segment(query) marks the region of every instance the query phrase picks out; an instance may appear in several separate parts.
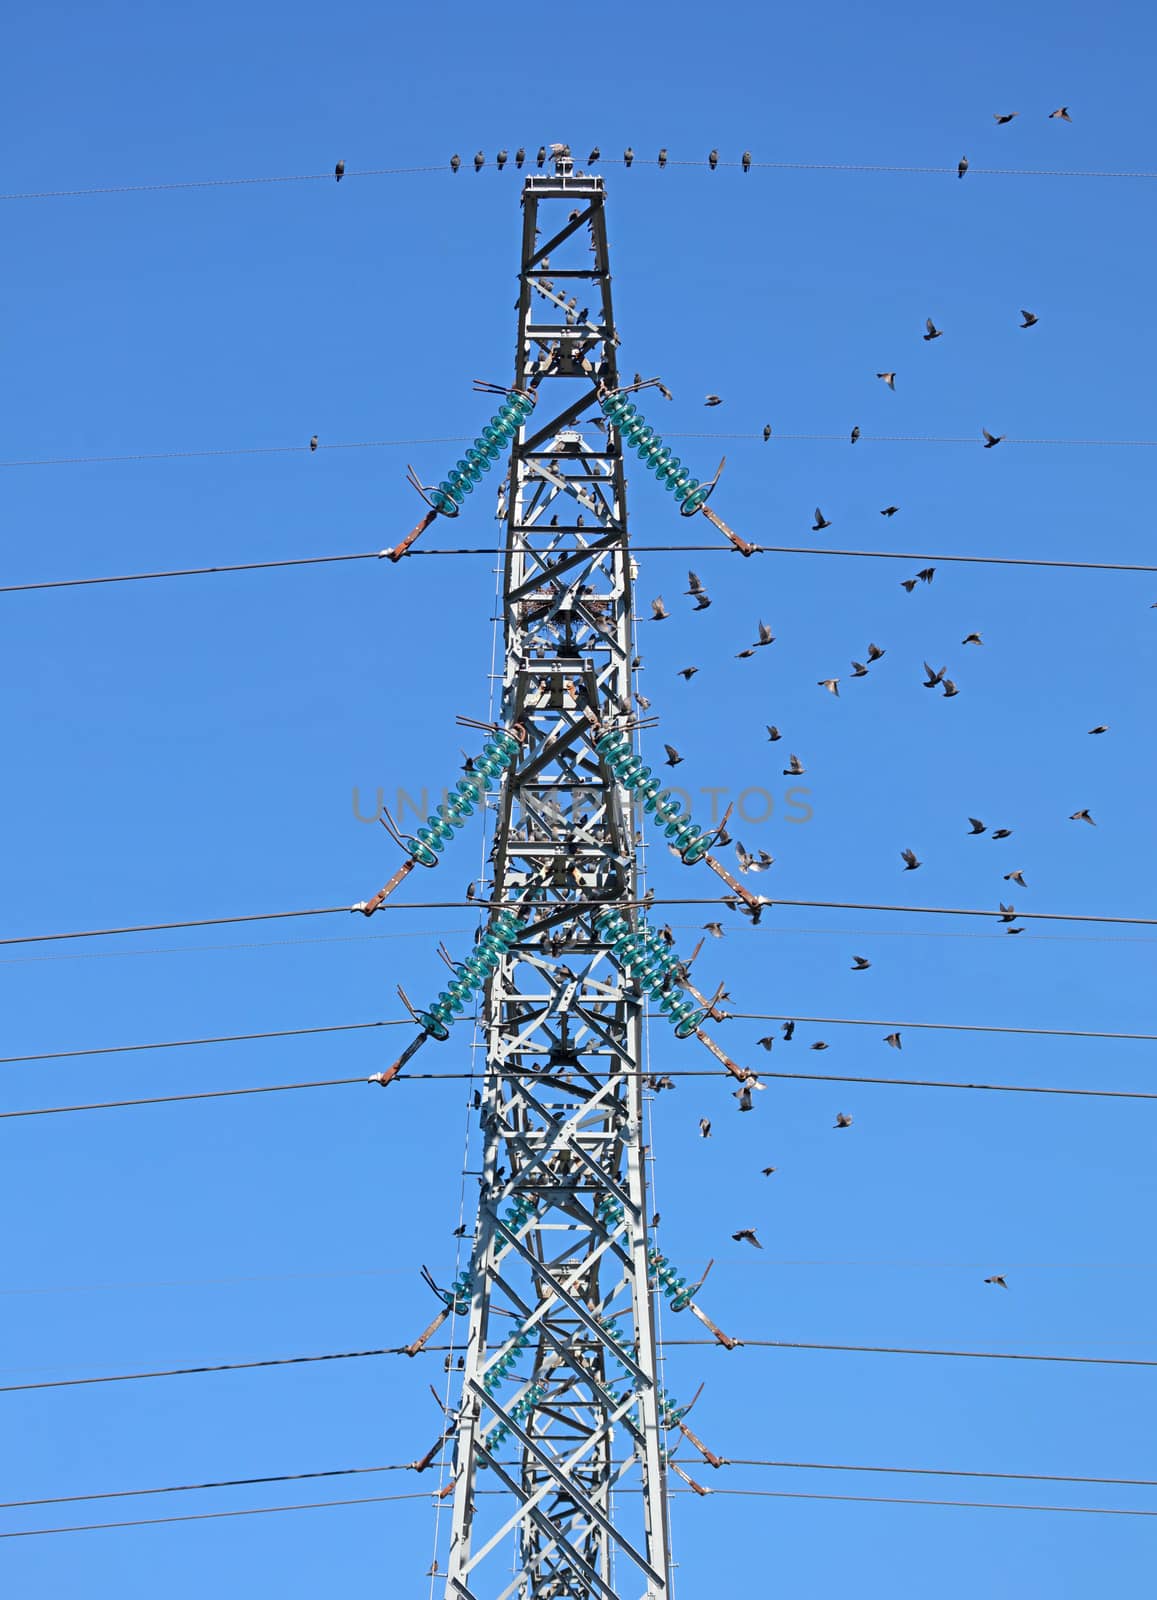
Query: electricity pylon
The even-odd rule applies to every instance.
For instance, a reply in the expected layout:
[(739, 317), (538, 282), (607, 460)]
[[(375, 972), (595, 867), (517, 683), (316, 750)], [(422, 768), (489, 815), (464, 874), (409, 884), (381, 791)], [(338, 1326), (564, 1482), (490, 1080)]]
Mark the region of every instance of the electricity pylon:
[[(708, 853), (710, 844), (634, 753), (632, 573), (621, 440), (645, 449), (656, 436), (621, 413), (602, 178), (574, 172), (568, 149), (554, 146), (552, 172), (525, 180), (515, 379), (500, 411), (445, 481), (425, 493), (431, 513), (391, 555), (396, 560), (439, 514), (453, 515), (510, 438), (509, 474), (500, 492), (506, 527), (503, 594), (504, 662), (500, 716), (487, 746), (428, 825), (406, 839), (410, 859), (364, 909), (369, 915), (415, 865), (432, 866), (467, 814), (496, 785), (490, 920), (471, 957), (431, 1008), (413, 1013), (423, 1032), (377, 1081), (388, 1085), (427, 1038), (445, 1039), (472, 992), (481, 990), (485, 1061), (480, 1104), (483, 1156), (470, 1266), (440, 1295), (444, 1309), (410, 1349), (415, 1354), (448, 1315), (468, 1320), (460, 1403), (451, 1424), (453, 1507), (445, 1592), (449, 1600), (662, 1600), (669, 1595), (668, 1469), (693, 1482), (668, 1453), (681, 1434), (717, 1467), (659, 1381), (654, 1304), (661, 1293), (676, 1313), (689, 1308), (728, 1348), (733, 1344), (694, 1303), (694, 1292), (649, 1237), (644, 1131), (643, 999), (684, 1039), (696, 1034), (749, 1094), (755, 1082), (700, 1031), (714, 1004), (689, 987), (688, 969), (638, 917), (637, 828), (647, 812), (689, 865), (706, 859), (746, 904), (750, 897)], [(646, 456), (688, 514), (705, 509), (707, 494), (658, 441)], [(577, 424), (596, 407), (603, 430), (593, 439)]]

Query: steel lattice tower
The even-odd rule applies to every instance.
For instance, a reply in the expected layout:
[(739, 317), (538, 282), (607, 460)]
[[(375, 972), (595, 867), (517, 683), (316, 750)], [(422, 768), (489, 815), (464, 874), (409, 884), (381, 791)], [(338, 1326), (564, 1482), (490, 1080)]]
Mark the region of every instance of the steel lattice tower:
[[(660, 1290), (676, 1313), (688, 1309), (729, 1349), (735, 1345), (695, 1303), (695, 1293), (648, 1236), (644, 1132), (643, 1006), (646, 997), (682, 1039), (695, 1035), (739, 1082), (740, 1109), (749, 1109), (756, 1077), (730, 1060), (700, 1026), (724, 1013), (692, 987), (686, 965), (639, 919), (636, 844), (643, 815), (659, 825), (687, 865), (705, 861), (757, 920), (761, 906), (709, 852), (710, 842), (633, 752), (633, 608), (622, 442), (629, 441), (688, 516), (701, 512), (746, 555), (755, 552), (705, 505), (713, 487), (692, 478), (619, 390), (602, 179), (574, 171), (567, 146), (552, 147), (554, 173), (526, 179), (514, 382), (499, 413), (428, 499), (429, 514), (388, 556), (396, 562), (439, 515), (453, 516), (509, 439), (513, 448), (499, 503), (506, 526), (503, 593), (504, 661), (500, 716), (485, 749), (415, 837), (386, 824), (410, 857), (362, 910), (370, 916), (417, 865), (430, 867), (487, 790), (496, 791), (489, 920), (466, 963), (449, 962), (455, 978), (427, 1011), (411, 1010), (422, 1032), (376, 1081), (387, 1087), (428, 1038), (446, 1040), (471, 995), (481, 990), (485, 1058), (479, 1102), (483, 1150), (477, 1218), (469, 1264), (446, 1290), (425, 1273), (443, 1308), (407, 1352), (415, 1355), (451, 1314), (467, 1323), (461, 1399), (443, 1438), (453, 1437), (451, 1532), (445, 1593), (449, 1600), (665, 1600), (669, 1593), (668, 1469), (700, 1488), (668, 1454), (668, 1440), (684, 1438), (715, 1468), (722, 1464), (692, 1432), (658, 1380), (654, 1303)], [(593, 443), (577, 424), (597, 406), (603, 434)], [(431, 1466), (443, 1439), (414, 1466)]]
[(592, 924), (600, 902), (635, 900), (634, 820), (594, 749), (591, 720), (620, 721), (631, 706), (633, 623), (624, 467), (609, 430), (602, 448), (593, 448), (572, 425), (596, 401), (593, 379), (616, 387), (616, 339), (601, 178), (573, 174), (569, 158), (559, 157), (552, 175), (532, 175), (525, 182), (515, 385), (539, 398), (511, 451), (503, 596), (504, 661), (500, 723), (525, 735), (499, 795), (493, 853), (493, 902), (512, 906), (539, 885), (532, 936), (515, 947), (493, 975), (485, 1002), (486, 1084), (482, 1100), (483, 1172), (474, 1245), (466, 1364), (456, 1434), (447, 1596), (457, 1600), (668, 1595), (666, 1477), (647, 1252), (640, 1000)]

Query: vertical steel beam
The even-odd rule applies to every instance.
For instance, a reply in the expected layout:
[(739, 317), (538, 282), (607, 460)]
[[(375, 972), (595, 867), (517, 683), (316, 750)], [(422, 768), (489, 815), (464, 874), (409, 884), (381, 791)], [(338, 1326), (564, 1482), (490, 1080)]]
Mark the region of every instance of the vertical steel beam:
[(502, 962), (486, 990), (482, 1173), (471, 1264), (472, 1296), (453, 1467), (453, 1514), (445, 1594), (452, 1600), (664, 1600), (669, 1592), (666, 1468), (648, 1263), (640, 993), (612, 958), (593, 924), (601, 903), (636, 899), (635, 820), (624, 795), (595, 751), (592, 721), (621, 720), (631, 707), (633, 632), (631, 571), (623, 464), (615, 433), (579, 424), (594, 410), (596, 383), (618, 384), (603, 180), (579, 173), (557, 146), (553, 171), (525, 181), (515, 386), (536, 393), (537, 404), (513, 445), (506, 494), (501, 722), (524, 740), (497, 798), (492, 899), (507, 906), (536, 890), (531, 926)]

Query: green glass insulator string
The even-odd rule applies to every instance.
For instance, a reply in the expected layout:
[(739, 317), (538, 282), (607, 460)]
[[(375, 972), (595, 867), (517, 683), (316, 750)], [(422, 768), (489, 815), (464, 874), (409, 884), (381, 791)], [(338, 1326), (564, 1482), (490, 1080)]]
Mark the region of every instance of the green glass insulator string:
[(640, 458), (667, 490), (673, 493), (683, 512), (689, 516), (704, 505), (710, 492), (710, 486), (701, 484), (663, 442), (654, 429), (647, 424), (635, 405), (621, 392), (617, 391), (600, 396), (599, 406), (610, 423), (616, 427), (624, 444), (636, 450)]
[(595, 930), (608, 945), (618, 961), (631, 972), (643, 992), (657, 999), (658, 1009), (673, 1025), (677, 1037), (685, 1038), (695, 1033), (707, 1014), (686, 995), (676, 981), (681, 964), (662, 938), (640, 922), (633, 930), (618, 910), (607, 909), (594, 920)]
[(443, 1041), (449, 1038), (448, 1024), (454, 1016), (462, 1013), (468, 998), (482, 987), (497, 968), (502, 958), (528, 924), (526, 920), (505, 909), (492, 922), (488, 931), (455, 978), (428, 1009), (417, 1013), (417, 1018), (427, 1035)]
[(707, 856), (711, 837), (696, 826), (689, 810), (685, 813), (671, 792), (662, 788), (661, 780), (633, 753), (628, 735), (619, 730), (611, 730), (597, 739), (595, 747), (620, 783), (639, 799), (646, 814), (661, 827), (685, 864), (693, 865)]
[(484, 794), (511, 764), (520, 746), (517, 737), (506, 729), (497, 729), (485, 745), (482, 751), (438, 808), (406, 843), (407, 850), (422, 865), (429, 867), (437, 865), (439, 855), (457, 830), (463, 827)]
[(455, 465), (429, 496), (435, 510), (452, 516), (483, 475), (493, 465), (508, 441), (512, 439), (534, 407), (534, 398), (522, 391), (512, 390), (507, 393), (506, 401)]

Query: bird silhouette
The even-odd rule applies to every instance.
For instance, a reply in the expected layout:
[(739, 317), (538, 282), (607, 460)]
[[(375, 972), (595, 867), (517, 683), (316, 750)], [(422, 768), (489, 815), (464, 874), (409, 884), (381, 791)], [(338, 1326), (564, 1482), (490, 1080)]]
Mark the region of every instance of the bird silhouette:
[(839, 697), (839, 678), (828, 678), (823, 680), (818, 680), (817, 686), (825, 689), (835, 697)]
[(877, 372), (875, 376), (882, 381), (894, 392), (896, 372)]
[(886, 650), (880, 648), (876, 645), (870, 642), (867, 649), (867, 656), (869, 664), (876, 662), (886, 654)]
[(1089, 735), (1098, 735), (1106, 733), (1109, 729), (1109, 725), (1098, 725), (1088, 730)]
[(782, 738), (782, 734), (776, 725), (766, 725), (767, 729), (768, 737), (769, 742), (777, 742)]
[(1011, 835), (1013, 830), (1006, 828), (1001, 828), (993, 831), (991, 837), (995, 840), (1005, 839)]
[(627, 147), (624, 151), (623, 160), (626, 167), (628, 168), (632, 165), (634, 157), (633, 148)]
[(668, 152), (665, 146), (658, 153), (657, 163), (660, 168), (665, 168), (668, 158)]
[(669, 744), (664, 744), (667, 758), (665, 763), (667, 766), (674, 767), (682, 763), (684, 759), (675, 747)]
[(485, 163), (485, 157), (483, 151), (478, 151), (475, 156), (473, 161), (474, 169), (476, 173), (481, 170)]
[(700, 669), (696, 666), (690, 666), (679, 670), (678, 675), (683, 677), (688, 682)]
[(591, 151), (588, 157), (588, 166), (594, 165), (600, 158), (600, 148), (596, 145)]
[(789, 767), (783, 770), (783, 775), (788, 776), (796, 776), (803, 775), (806, 770), (799, 758), (795, 753), (789, 754)]
[(884, 1037), (884, 1042), (894, 1049), (901, 1050), (902, 1048), (900, 1031), (896, 1031)]
[(853, 1119), (852, 1115), (841, 1112), (837, 1114), (836, 1121), (832, 1126), (837, 1129), (845, 1129), (850, 1127), (853, 1123)]
[(456, 153), (451, 156), (449, 164), (452, 172), (456, 174), (459, 170), (461, 165), (461, 157)]
[(900, 508), (893, 504), (881, 509), (880, 514), (890, 518), (896, 514)]
[(734, 1241), (739, 1242), (746, 1242), (759, 1249), (763, 1248), (756, 1236), (755, 1230), (751, 1228), (745, 1228), (734, 1232), (731, 1236)]
[(924, 342), (928, 342), (942, 336), (943, 330), (937, 328), (934, 324), (931, 318), (926, 318), (926, 332), (923, 336)]
[(994, 114), (994, 120), (997, 125), (1005, 125), (1011, 122), (1019, 113), (1014, 111), (1013, 113), (999, 114)]
[(990, 449), (1001, 443), (1006, 436), (1001, 435), (999, 436), (992, 435), (986, 428), (982, 428), (982, 432), (985, 440), (984, 449)]
[(789, 1020), (781, 1024), (784, 1042), (791, 1042), (795, 1029), (795, 1021)]
[(850, 441), (853, 445), (861, 438), (861, 431), (859, 425), (854, 425), (851, 431), (850, 437)]
[(1038, 316), (1032, 312), (1022, 308), (1021, 313), (1023, 320), (1020, 326), (1023, 329), (1029, 328), (1036, 325), (1039, 320)]
[(977, 836), (983, 834), (986, 830), (986, 826), (981, 820), (974, 817), (969, 817), (970, 827), (970, 836)]
[(762, 433), (763, 441), (768, 442), (772, 435), (772, 429), (770, 424), (765, 424)]
[(854, 660), (851, 662), (853, 678), (861, 678), (868, 676), (868, 668), (866, 664)]
[(1096, 826), (1094, 819), (1092, 818), (1088, 809), (1081, 809), (1070, 815), (1070, 820), (1081, 820), (1093, 826)]
[(705, 397), (704, 404), (707, 407), (714, 407), (722, 404), (722, 397), (714, 394), (709, 394)]
[(740, 1089), (734, 1092), (734, 1096), (739, 1103), (738, 1108), (741, 1113), (753, 1111), (752, 1091), (750, 1085), (745, 1083)]
[(979, 646), (984, 643), (980, 634), (976, 632), (971, 632), (961, 641), (962, 645), (974, 644)]
[(711, 1137), (711, 1121), (706, 1118), (701, 1118), (699, 1122), (699, 1129), (700, 1137), (705, 1139)]
[(822, 531), (832, 525), (830, 520), (825, 518), (821, 509), (817, 506), (815, 509), (815, 520), (812, 526), (812, 531), (817, 532)]
[(1001, 1287), (1008, 1290), (1008, 1285), (1003, 1274), (995, 1274), (984, 1279), (985, 1284)]
[(962, 156), (958, 164), (957, 170), (958, 178), (962, 179), (967, 171), (969, 164), (967, 156)]
[(708, 165), (713, 172), (717, 167), (719, 159), (718, 149), (712, 149), (709, 154), (708, 159)]
[(309, 448), (311, 452), (316, 452), (319, 444), (319, 439), (317, 433), (310, 437)]
[(745, 150), (742, 155), (741, 162), (743, 173), (749, 173), (752, 163), (752, 158), (750, 150)]
[(905, 865), (905, 870), (917, 870), (922, 864), (913, 851), (909, 848), (905, 848), (900, 852)]
[(543, 167), (546, 157), (546, 147), (540, 144), (536, 157), (536, 163), (539, 170)]
[(857, 971), (863, 971), (870, 969), (871, 963), (869, 959), (861, 956), (855, 955), (853, 958), (853, 964), (850, 970)]
[(335, 181), (340, 183), (345, 173), (345, 163), (344, 159), (339, 159), (336, 164), (334, 171)]
[(1048, 114), (1048, 119), (1058, 119), (1071, 123), (1072, 119), (1069, 113), (1067, 106), (1063, 106), (1054, 110)]
[(526, 157), (526, 151), (524, 147), (519, 147), (515, 155), (515, 160), (516, 168), (521, 170), (524, 164)]
[(664, 604), (662, 597), (660, 596), (652, 600), (651, 604), (652, 616), (651, 620), (664, 620), (668, 618), (670, 614)]

